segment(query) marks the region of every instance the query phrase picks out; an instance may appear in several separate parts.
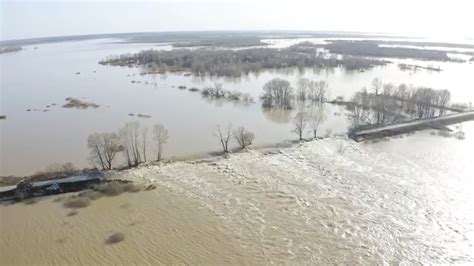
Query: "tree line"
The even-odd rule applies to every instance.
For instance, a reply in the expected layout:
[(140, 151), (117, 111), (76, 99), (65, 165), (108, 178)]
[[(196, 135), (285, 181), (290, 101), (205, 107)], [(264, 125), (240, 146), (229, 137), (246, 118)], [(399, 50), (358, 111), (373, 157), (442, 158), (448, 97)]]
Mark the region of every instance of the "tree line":
[(408, 58), (424, 60), (443, 61), (451, 61), (451, 60), (446, 51), (442, 51), (425, 49), (418, 49), (402, 47), (381, 47), (378, 41), (362, 40), (364, 41), (333, 40), (329, 44), (322, 46), (327, 49), (332, 53), (355, 56), (379, 57), (386, 58)]
[(169, 51), (159, 50), (144, 50), (134, 54), (124, 54), (116, 56), (110, 56), (98, 63), (106, 65), (130, 66), (139, 65), (151, 69), (153, 73), (161, 71), (189, 71), (196, 75), (206, 75), (236, 77), (254, 72), (258, 72), (264, 69), (276, 69), (294, 67), (302, 69), (308, 67), (333, 68), (341, 66), (351, 70), (367, 69), (379, 65), (384, 65), (389, 63), (385, 61), (354, 56), (350, 56), (322, 55), (316, 52), (317, 47), (309, 47), (304, 44), (295, 44), (295, 45), (284, 49), (262, 48), (253, 48), (237, 50), (229, 50), (202, 48), (196, 49), (174, 49)]
[(366, 87), (354, 94), (350, 102), (349, 106), (352, 112), (353, 127), (369, 125), (383, 125), (403, 121), (409, 119), (414, 119), (431, 118), (436, 116), (445, 114), (451, 98), (451, 94), (449, 90), (438, 90), (426, 87), (416, 87), (403, 84), (396, 86), (390, 83), (384, 83), (379, 79), (372, 80), (372, 85), (369, 92)]
[(162, 124), (155, 124), (152, 129), (153, 130), (151, 139), (148, 138), (148, 128), (145, 127), (141, 128), (139, 122), (135, 121), (136, 122), (128, 122), (116, 132), (94, 133), (88, 136), (87, 145), (90, 151), (93, 164), (98, 166), (104, 170), (109, 170), (113, 168), (113, 163), (118, 154), (122, 153), (128, 166), (131, 167), (147, 161), (147, 150), (148, 142), (152, 142), (156, 149), (155, 157), (158, 162), (162, 160), (163, 149), (169, 138), (167, 129)]

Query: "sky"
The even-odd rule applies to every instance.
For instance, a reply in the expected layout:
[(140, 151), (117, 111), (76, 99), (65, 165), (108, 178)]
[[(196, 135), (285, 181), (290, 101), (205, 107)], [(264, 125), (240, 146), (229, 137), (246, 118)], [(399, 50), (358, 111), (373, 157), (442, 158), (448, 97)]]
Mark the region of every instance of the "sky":
[(474, 1), (468, 0), (326, 0), (209, 0), (144, 0), (140, 1), (106, 0), (52, 0), (48, 1), (36, 0), (0, 0), (0, 40), (5, 40), (57, 36), (108, 33), (173, 31), (226, 30), (292, 30), (325, 31), (348, 31), (386, 33), (401, 35), (455, 39), (474, 38)]

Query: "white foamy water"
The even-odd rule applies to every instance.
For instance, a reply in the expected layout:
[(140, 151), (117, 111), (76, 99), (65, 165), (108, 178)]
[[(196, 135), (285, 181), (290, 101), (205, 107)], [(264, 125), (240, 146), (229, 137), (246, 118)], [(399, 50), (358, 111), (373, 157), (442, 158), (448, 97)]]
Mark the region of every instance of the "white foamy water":
[[(474, 263), (474, 210), (472, 192), (474, 188), (472, 179), (473, 167), (468, 157), (473, 146), (472, 133), (464, 140), (435, 136), (425, 132), (410, 137), (393, 139), (375, 144), (365, 143), (355, 143), (346, 139), (326, 139), (303, 144), (268, 154), (252, 151), (233, 155), (228, 159), (195, 163), (182, 162), (160, 167), (149, 167), (134, 170), (124, 175), (130, 178), (153, 182), (196, 200), (219, 216), (227, 227), (238, 236), (243, 246), (250, 247), (258, 253), (258, 257), (269, 263), (318, 263), (371, 264), (394, 263), (410, 264), (417, 263), (427, 264)], [(473, 123), (464, 125), (464, 131), (473, 132)]]
[[(229, 157), (190, 162), (177, 162), (159, 166), (145, 166), (111, 175), (142, 183), (159, 185), (157, 190), (100, 198), (74, 216), (67, 216), (70, 210), (62, 208), (62, 203), (47, 197), (32, 205), (18, 204), (0, 207), (0, 246), (2, 265), (88, 265), (173, 264), (177, 263), (214, 265), (235, 264), (468, 264), (474, 263), (474, 246), (473, 166), (470, 157), (473, 145), (474, 123), (464, 123), (461, 128), (466, 134), (466, 140), (442, 137), (427, 131), (372, 143), (356, 143), (344, 138), (330, 138), (295, 145), (290, 147), (263, 151), (252, 150), (234, 154)], [(113, 232), (124, 232), (125, 240), (111, 246), (103, 242)]]

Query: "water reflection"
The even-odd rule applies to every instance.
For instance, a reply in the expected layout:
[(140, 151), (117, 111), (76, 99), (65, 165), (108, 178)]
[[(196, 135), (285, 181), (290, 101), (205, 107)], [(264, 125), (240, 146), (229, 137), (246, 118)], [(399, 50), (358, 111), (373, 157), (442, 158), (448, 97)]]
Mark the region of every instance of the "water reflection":
[(273, 107), (262, 107), (262, 110), (265, 117), (270, 121), (277, 123), (283, 123), (285, 124), (290, 122), (292, 117), (293, 110), (284, 108)]

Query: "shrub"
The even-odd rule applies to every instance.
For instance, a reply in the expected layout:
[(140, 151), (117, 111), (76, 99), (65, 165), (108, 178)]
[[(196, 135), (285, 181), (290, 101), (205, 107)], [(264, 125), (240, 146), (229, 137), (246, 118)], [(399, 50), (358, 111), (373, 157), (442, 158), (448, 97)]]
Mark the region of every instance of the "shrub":
[(78, 211), (77, 210), (73, 210), (71, 211), (67, 214), (67, 218), (68, 217), (74, 216), (78, 214)]
[(63, 203), (63, 206), (66, 208), (70, 208), (74, 209), (79, 208), (84, 208), (90, 205), (91, 201), (89, 198), (83, 197), (74, 197), (67, 200)]
[(24, 204), (27, 205), (32, 205), (37, 203), (38, 202), (37, 200), (33, 198), (29, 198), (29, 199), (24, 200)]
[(120, 242), (124, 240), (125, 239), (125, 235), (124, 234), (120, 232), (117, 232), (111, 235), (105, 240), (105, 244), (115, 244)]

